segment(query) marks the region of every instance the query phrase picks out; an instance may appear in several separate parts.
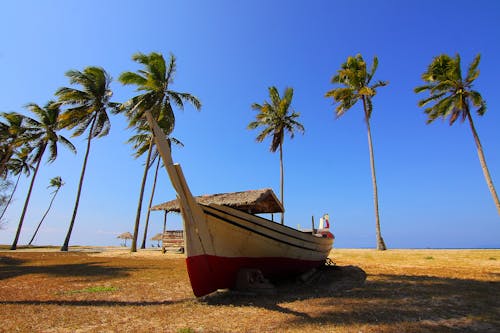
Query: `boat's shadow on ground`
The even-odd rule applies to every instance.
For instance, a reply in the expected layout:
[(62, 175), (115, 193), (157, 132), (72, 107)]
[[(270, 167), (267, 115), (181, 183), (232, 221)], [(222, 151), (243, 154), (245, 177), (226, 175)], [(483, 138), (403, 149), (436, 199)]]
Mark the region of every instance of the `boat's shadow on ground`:
[(198, 299), (200, 301), (209, 305), (258, 306), (282, 312), (292, 312), (296, 315), (309, 317), (304, 313), (297, 313), (279, 306), (279, 303), (325, 297), (330, 297), (336, 294), (348, 291), (363, 286), (366, 279), (366, 273), (360, 268), (356, 266), (325, 266), (310, 276), (306, 281), (296, 278), (279, 282), (273, 281), (275, 288), (272, 292), (255, 290), (256, 291), (238, 291), (228, 290), (220, 291)]

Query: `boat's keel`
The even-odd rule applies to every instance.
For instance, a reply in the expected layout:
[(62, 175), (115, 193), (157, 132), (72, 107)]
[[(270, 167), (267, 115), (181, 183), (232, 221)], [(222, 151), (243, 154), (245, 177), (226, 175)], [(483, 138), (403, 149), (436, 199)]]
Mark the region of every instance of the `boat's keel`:
[(257, 269), (252, 269), (242, 268), (238, 272), (234, 289), (237, 291), (257, 294), (264, 295), (272, 295), (276, 294), (276, 290), (275, 286), (268, 281), (263, 275), (261, 271)]
[(317, 261), (312, 261), (287, 258), (278, 258), (274, 257), (268, 258), (243, 258), (241, 257), (233, 258), (205, 255), (191, 256), (186, 259), (188, 273), (195, 296), (200, 297), (221, 289), (235, 289), (239, 274), (244, 270), (259, 271), (262, 276), (268, 279), (275, 280), (292, 277), (303, 273), (313, 268), (323, 264), (325, 260)]

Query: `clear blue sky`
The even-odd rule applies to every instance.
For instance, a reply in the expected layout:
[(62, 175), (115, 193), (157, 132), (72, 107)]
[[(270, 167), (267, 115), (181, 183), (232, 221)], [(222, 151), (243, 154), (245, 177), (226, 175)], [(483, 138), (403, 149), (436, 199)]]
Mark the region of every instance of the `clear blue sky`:
[[(284, 143), (286, 223), (291, 226), (309, 226), (312, 214), (318, 219), (325, 211), (331, 214), (337, 247), (375, 247), (375, 236), (372, 191), (366, 130), (360, 106), (356, 106), (340, 119), (334, 117), (332, 101), (322, 97), (331, 88), (330, 79), (347, 57), (360, 52), (368, 60), (377, 54), (380, 64), (375, 78), (391, 82), (374, 97), (374, 110), (371, 121), (378, 179), (382, 233), (389, 248), (414, 247), (500, 247), (500, 220), (485, 182), (469, 126), (458, 122), (452, 127), (440, 119), (429, 126), (412, 88), (421, 84), (420, 76), (435, 55), (459, 52), (465, 68), (477, 53), (481, 53), (480, 75), (475, 87), (488, 103), (488, 111), (482, 118), (474, 117), (494, 182), (500, 187), (500, 1), (256, 1), (4, 1), (0, 13), (0, 111), (27, 112), (23, 107), (28, 102), (43, 104), (52, 98), (56, 89), (69, 84), (64, 72), (92, 65), (102, 66), (116, 79), (122, 71), (138, 69), (131, 59), (134, 52), (173, 52), (178, 60), (178, 72), (172, 89), (191, 92), (204, 103), (201, 113), (190, 107), (179, 113), (174, 136), (185, 144), (185, 148), (173, 150), (174, 160), (180, 162), (194, 194), (225, 192), (271, 187), (279, 194), (279, 155), (269, 153), (269, 142), (255, 143), (257, 132), (245, 129), (255, 115), (249, 105), (267, 99), (267, 87), (274, 84), (281, 91), (288, 85), (295, 89), (293, 106), (307, 132)], [(70, 244), (118, 245), (117, 233), (132, 231), (144, 161), (132, 159), (132, 148), (124, 143), (132, 135), (123, 116), (113, 116), (110, 136), (93, 141), (78, 215)], [(37, 239), (36, 244), (62, 244), (72, 212), (85, 147), (83, 135), (72, 140), (79, 150), (77, 156), (61, 150), (55, 163), (42, 165), (19, 242), (26, 243), (49, 202), (48, 180), (58, 174), (66, 182)], [(8, 223), (0, 233), (0, 243), (11, 244), (29, 182), (23, 178), (7, 215)], [(163, 169), (154, 203), (160, 203), (175, 198)], [(136, 92), (114, 81), (114, 101), (125, 101)], [(163, 214), (153, 211), (149, 238), (161, 230)], [(180, 218), (172, 215), (168, 228), (180, 228)], [(149, 181), (144, 204), (149, 198)]]

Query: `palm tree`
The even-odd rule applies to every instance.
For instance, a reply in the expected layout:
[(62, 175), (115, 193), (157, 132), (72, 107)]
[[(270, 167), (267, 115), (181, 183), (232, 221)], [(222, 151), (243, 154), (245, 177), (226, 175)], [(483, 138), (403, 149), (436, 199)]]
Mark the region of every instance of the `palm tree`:
[(29, 177), (31, 171), (33, 171), (33, 166), (29, 163), (29, 159), (32, 148), (27, 146), (18, 151), (15, 152), (15, 157), (11, 158), (8, 164), (8, 170), (14, 175), (18, 175), (12, 191), (9, 197), (4, 206), (1, 214), (0, 215), (1, 220), (7, 209), (10, 204), (14, 194), (17, 188), (20, 178), (23, 173), (28, 177)]
[[(146, 185), (145, 184), (149, 170), (156, 161), (155, 174), (150, 198), (145, 223), (143, 240), (141, 245), (141, 249), (145, 249), (146, 245), (147, 233), (149, 224), (150, 210), (155, 191), (160, 161), (159, 154), (156, 149), (153, 137), (152, 138), (150, 127), (145, 123), (141, 123), (140, 127), (136, 128), (137, 133), (130, 138), (126, 143), (132, 144), (135, 151), (133, 155), (136, 159), (142, 156), (147, 150), (148, 156), (145, 163), (145, 167), (141, 187)], [(181, 146), (184, 146), (180, 141), (172, 137), (166, 137), (168, 142)], [(169, 125), (165, 117), (162, 122), (158, 125), (163, 129)], [(154, 142), (151, 144), (151, 139)]]
[(354, 57), (348, 57), (347, 61), (342, 64), (341, 68), (331, 80), (333, 84), (341, 85), (341, 87), (335, 88), (326, 93), (324, 97), (332, 97), (334, 102), (338, 104), (335, 110), (337, 118), (341, 117), (346, 112), (354, 106), (361, 99), (363, 106), (365, 123), (367, 127), (371, 169), (374, 198), (374, 205), (376, 225), (377, 250), (386, 250), (386, 246), (381, 234), (380, 225), (378, 201), (378, 193), (375, 168), (374, 156), (370, 124), (370, 120), (373, 108), (372, 99), (376, 94), (376, 89), (389, 83), (385, 81), (378, 81), (372, 85), (371, 82), (378, 66), (378, 58), (374, 57), (370, 71), (367, 71), (367, 66), (362, 56), (359, 54)]
[(49, 205), (47, 209), (39, 223), (31, 239), (28, 244), (29, 247), (32, 243), (41, 225), (48, 213), (52, 205), (57, 194), (60, 189), (64, 184), (61, 177), (60, 176), (56, 176), (50, 180), (49, 185), (47, 188), (55, 188), (55, 189), (52, 193), (53, 195)]
[[(263, 105), (256, 103), (252, 104), (251, 108), (259, 112), (256, 116), (256, 121), (251, 122), (248, 126), (248, 129), (255, 129), (260, 126), (264, 128), (261, 133), (257, 136), (256, 141), (261, 142), (268, 136), (272, 136), (272, 141), (270, 151), (275, 152), (279, 147), (280, 157), (280, 201), (284, 207), (284, 179), (283, 156), (283, 145), (285, 132), (289, 133), (293, 140), (295, 130), (304, 133), (304, 126), (296, 120), (301, 114), (290, 109), (293, 96), (293, 88), (289, 87), (285, 89), (282, 99), (276, 87), (273, 86), (268, 88), (270, 98), (271, 102), (265, 101)], [(284, 212), (281, 215), (281, 224), (284, 224)]]
[[(201, 103), (196, 97), (188, 93), (182, 93), (170, 90), (169, 85), (173, 83), (174, 77), (176, 70), (176, 58), (171, 54), (167, 65), (162, 54), (153, 52), (148, 55), (141, 53), (137, 53), (132, 56), (132, 59), (143, 66), (143, 69), (133, 72), (125, 72), (120, 75), (119, 80), (123, 85), (133, 85), (137, 86), (137, 91), (143, 92), (132, 98), (124, 104), (122, 109), (128, 118), (131, 127), (140, 127), (144, 120), (143, 116), (145, 112), (150, 112), (156, 121), (163, 124), (162, 128), (167, 136), (171, 134), (175, 125), (175, 118), (171, 103), (183, 110), (185, 101), (190, 102), (198, 111), (201, 107)], [(137, 211), (131, 248), (132, 253), (137, 251), (137, 241), (146, 175), (148, 170), (145, 170), (139, 198)], [(153, 141), (150, 138), (150, 146), (147, 150), (152, 151)], [(150, 156), (146, 161), (146, 166), (149, 165)]]
[(8, 164), (16, 149), (22, 146), (25, 142), (24, 136), (26, 129), (24, 126), (24, 116), (16, 112), (0, 113), (4, 121), (0, 121), (0, 177), (7, 178), (8, 171)]
[[(147, 234), (151, 209), (154, 196), (155, 192), (158, 174), (160, 164), (161, 160), (159, 156), (157, 150), (155, 156), (152, 160), (151, 165), (153, 165), (155, 161), (155, 159), (157, 159), (156, 163), (155, 172), (150, 198), (147, 211), (144, 231), (143, 238), (141, 246), (141, 249), (145, 249), (146, 245)], [(184, 146), (181, 142), (174, 138), (168, 138), (167, 136), (167, 140), (169, 144), (174, 143), (177, 145)]]
[(33, 103), (28, 104), (27, 108), (39, 118), (39, 121), (29, 117), (25, 117), (27, 131), (24, 133), (29, 133), (29, 136), (25, 138), (32, 148), (33, 148), (31, 162), (35, 164), (35, 167), (19, 222), (17, 230), (11, 249), (12, 250), (16, 249), (22, 226), (27, 209), (34, 184), (43, 156), (48, 147), (49, 153), (48, 163), (52, 163), (57, 157), (58, 150), (57, 145), (59, 142), (76, 154), (76, 150), (72, 143), (62, 135), (56, 134), (60, 127), (59, 119), (60, 111), (60, 105), (50, 100), (43, 108)]
[(427, 71), (422, 74), (422, 80), (427, 83), (414, 89), (416, 93), (428, 91), (430, 96), (419, 101), (418, 106), (423, 107), (433, 103), (423, 110), (428, 115), (427, 124), (431, 123), (438, 118), (445, 118), (449, 117), (450, 126), (454, 124), (456, 120), (461, 119), (462, 122), (468, 120), (477, 149), (480, 162), (487, 185), (490, 191), (497, 209), (498, 214), (500, 215), (500, 202), (487, 166), (482, 146), (471, 115), (471, 108), (475, 107), (478, 116), (483, 116), (486, 111), (486, 104), (479, 92), (473, 89), (473, 83), (480, 73), (478, 67), (480, 60), (480, 53), (476, 56), (468, 68), (467, 74), (464, 80), (462, 73), (460, 55), (456, 54), (455, 58), (443, 54), (434, 58), (430, 65), (428, 66)]
[(77, 214), (83, 182), (90, 150), (91, 140), (95, 138), (99, 138), (108, 135), (111, 126), (107, 111), (111, 109), (118, 110), (119, 104), (111, 102), (112, 92), (110, 88), (110, 84), (112, 80), (111, 76), (101, 67), (87, 67), (82, 72), (77, 70), (70, 70), (66, 74), (70, 81), (70, 84), (77, 84), (81, 86), (82, 90), (69, 87), (60, 88), (56, 93), (61, 103), (70, 107), (61, 115), (61, 122), (63, 127), (69, 129), (75, 129), (72, 136), (79, 136), (88, 131), (86, 151), (79, 182), (75, 204), (68, 231), (60, 251), (67, 251), (71, 235)]

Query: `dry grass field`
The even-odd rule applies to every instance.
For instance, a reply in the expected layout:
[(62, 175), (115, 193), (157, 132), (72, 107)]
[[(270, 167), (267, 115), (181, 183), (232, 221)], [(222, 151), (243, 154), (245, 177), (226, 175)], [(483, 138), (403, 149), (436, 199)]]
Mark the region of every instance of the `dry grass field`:
[(0, 332), (265, 332), (500, 332), (500, 250), (391, 250), (384, 252), (369, 250), (333, 250), (331, 256), (339, 268), (325, 270), (311, 286), (291, 281), (278, 285), (276, 296), (253, 295), (222, 291), (198, 299), (193, 296), (182, 256), (149, 250), (133, 254), (117, 249), (99, 250), (74, 248), (68, 253), (61, 253), (54, 249), (0, 251)]

